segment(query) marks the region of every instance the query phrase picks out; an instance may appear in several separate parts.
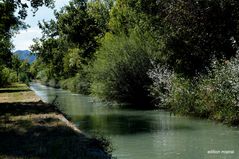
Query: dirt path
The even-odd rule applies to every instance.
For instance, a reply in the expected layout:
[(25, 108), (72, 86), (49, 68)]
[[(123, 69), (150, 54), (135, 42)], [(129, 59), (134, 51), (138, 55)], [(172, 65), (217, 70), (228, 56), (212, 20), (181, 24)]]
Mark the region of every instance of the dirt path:
[(105, 149), (108, 145), (106, 141), (101, 141), (87, 137), (73, 124), (65, 118), (57, 108), (52, 105), (44, 103), (24, 84), (14, 84), (8, 88), (0, 89), (0, 158), (50, 158), (69, 159), (73, 158), (88, 159), (99, 159), (110, 158)]

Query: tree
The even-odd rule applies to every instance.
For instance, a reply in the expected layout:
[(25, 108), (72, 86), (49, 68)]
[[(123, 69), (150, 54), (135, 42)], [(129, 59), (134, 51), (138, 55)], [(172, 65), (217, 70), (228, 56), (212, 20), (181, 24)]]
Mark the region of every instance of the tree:
[(183, 0), (181, 1), (173, 1), (163, 4), (165, 9), (160, 14), (163, 19), (164, 24), (164, 28), (166, 32), (163, 37), (165, 42), (164, 54), (166, 57), (168, 62), (177, 72), (182, 73), (187, 76), (194, 76), (198, 73), (205, 72), (214, 58), (221, 59), (225, 58), (228, 59), (236, 54), (236, 48), (234, 48), (233, 43), (238, 41), (239, 13), (239, 4), (234, 0), (218, 0), (214, 1), (204, 0)]
[(11, 66), (13, 70), (15, 70), (17, 73), (17, 77), (20, 77), (18, 76), (20, 72), (21, 61), (20, 61), (18, 56), (17, 55), (13, 55), (15, 56), (12, 56)]
[[(48, 22), (44, 21), (38, 24), (43, 34), (40, 39), (35, 39), (35, 44), (31, 48), (32, 51), (37, 54), (38, 58), (48, 67), (49, 74), (49, 78), (53, 78), (59, 80), (62, 78), (69, 78), (74, 76), (78, 73), (82, 72), (83, 65), (87, 65), (92, 59), (95, 51), (99, 45), (98, 41), (104, 34), (108, 30), (109, 10), (112, 4), (110, 2), (99, 2), (101, 1), (91, 2), (87, 3), (86, 1), (78, 0), (71, 0), (69, 4), (62, 8), (62, 10), (58, 12), (55, 12), (56, 20), (57, 21), (51, 20)], [(101, 11), (99, 13), (95, 11)]]
[(65, 38), (74, 44), (80, 49), (84, 50), (81, 56), (84, 58), (91, 58), (93, 53), (97, 47), (99, 45), (98, 44), (95, 38), (96, 37), (102, 33), (102, 32), (98, 26), (94, 18), (89, 15), (87, 11), (87, 4), (85, 1), (73, 0), (58, 13), (58, 22), (57, 20), (59, 32), (61, 37)]
[(132, 32), (129, 36), (124, 34), (117, 36), (110, 34), (106, 34), (104, 39), (103, 44), (96, 54), (96, 59), (93, 64), (92, 73), (92, 82), (91, 89), (92, 93), (103, 99), (116, 101), (116, 102), (128, 104), (137, 108), (148, 108), (152, 105), (150, 103), (152, 99), (149, 95), (149, 87), (152, 83), (151, 79), (148, 76), (147, 72), (152, 66), (151, 61), (157, 53), (157, 49), (155, 48), (154, 41), (150, 35), (146, 33), (140, 34), (136, 32)]
[(0, 13), (1, 11), (0, 20), (0, 65), (9, 65), (11, 61), (11, 51), (12, 45), (10, 41), (11, 38), (13, 34), (12, 28), (16, 28), (20, 27), (20, 23), (21, 24), (18, 18), (14, 15), (15, 9), (15, 8), (14, 4), (9, 2), (10, 1), (2, 1), (4, 2), (0, 2)]
[[(24, 22), (24, 18), (25, 19), (27, 15), (27, 10), (26, 10), (30, 5), (34, 13), (37, 11), (38, 7), (40, 7), (44, 5), (48, 7), (54, 7), (54, 1), (52, 0), (37, 0), (39, 1), (33, 0), (28, 0), (29, 3), (25, 3), (20, 0), (3, 0), (1, 1), (0, 2), (0, 13), (1, 11), (0, 18), (0, 69), (1, 67), (0, 72), (2, 72), (7, 67), (11, 67), (11, 62), (12, 62), (11, 58), (12, 54), (11, 53), (11, 49), (13, 48), (13, 44), (11, 43), (11, 39), (12, 37), (18, 30), (27, 28), (27, 26)], [(1, 83), (0, 86), (4, 85), (4, 81), (6, 82), (6, 80), (5, 80), (0, 79)], [(1, 79), (4, 76), (0, 76)]]

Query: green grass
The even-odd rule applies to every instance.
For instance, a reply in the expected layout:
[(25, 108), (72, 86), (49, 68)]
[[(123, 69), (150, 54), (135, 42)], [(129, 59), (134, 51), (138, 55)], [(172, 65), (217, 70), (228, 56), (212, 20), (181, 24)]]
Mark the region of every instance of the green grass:
[(8, 91), (6, 90), (11, 91), (26, 90), (30, 90), (26, 84), (20, 83), (12, 83), (12, 84), (6, 87), (2, 88), (0, 88), (0, 90), (5, 90)]

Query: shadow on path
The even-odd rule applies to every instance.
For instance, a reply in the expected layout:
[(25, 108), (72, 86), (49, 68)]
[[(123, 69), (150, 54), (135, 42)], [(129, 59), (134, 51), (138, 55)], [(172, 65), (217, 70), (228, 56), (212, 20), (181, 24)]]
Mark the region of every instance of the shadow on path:
[(94, 139), (88, 138), (83, 134), (76, 131), (63, 120), (62, 121), (63, 115), (53, 105), (47, 104), (41, 102), (17, 103), (0, 103), (0, 158), (40, 158), (49, 159), (53, 158), (66, 159), (72, 159), (76, 158), (85, 159), (101, 159), (110, 158), (105, 149), (108, 143)]

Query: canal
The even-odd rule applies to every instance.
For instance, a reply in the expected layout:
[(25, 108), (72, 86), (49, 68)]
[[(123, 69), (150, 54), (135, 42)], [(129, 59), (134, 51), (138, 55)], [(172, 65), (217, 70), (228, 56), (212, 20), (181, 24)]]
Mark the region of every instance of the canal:
[(172, 116), (167, 112), (159, 110), (150, 110), (144, 111), (140, 110), (120, 109), (116, 107), (112, 107), (108, 104), (94, 101), (92, 97), (78, 94), (75, 94), (65, 90), (47, 87), (37, 83), (31, 83), (31, 89), (45, 102), (52, 102), (57, 97), (56, 102), (58, 107), (71, 118), (74, 123), (84, 132), (89, 135), (100, 134), (104, 136), (110, 140), (114, 148), (113, 155), (120, 159), (202, 159), (236, 159), (239, 155), (239, 128), (231, 128), (227, 126), (210, 121), (185, 117)]

